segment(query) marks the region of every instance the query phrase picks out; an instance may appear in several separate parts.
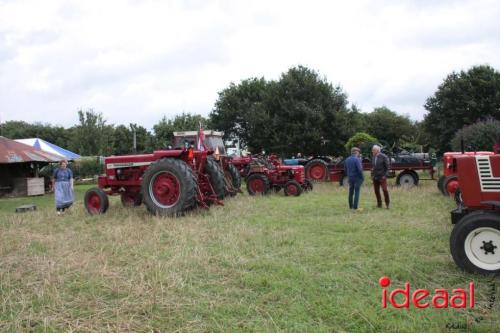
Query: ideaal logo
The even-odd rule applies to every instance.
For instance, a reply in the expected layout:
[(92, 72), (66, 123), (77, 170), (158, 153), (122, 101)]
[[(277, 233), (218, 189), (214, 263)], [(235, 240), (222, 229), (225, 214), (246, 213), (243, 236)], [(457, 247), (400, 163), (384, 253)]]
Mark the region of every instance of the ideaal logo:
[[(396, 288), (388, 293), (387, 287), (391, 285), (391, 280), (385, 276), (379, 279), (379, 283), (382, 288), (382, 308), (387, 308), (389, 304), (396, 308), (409, 308), (411, 303), (414, 307), (423, 309), (430, 306), (434, 308), (446, 308), (450, 307), (455, 308), (474, 308), (475, 303), (474, 292), (474, 282), (470, 282), (468, 290), (459, 288), (460, 289), (454, 289), (450, 292), (445, 289), (436, 289), (432, 292), (426, 289), (421, 288), (417, 289), (412, 292), (410, 283), (406, 281), (404, 289)], [(402, 295), (402, 300), (398, 303), (396, 299), (397, 295)]]

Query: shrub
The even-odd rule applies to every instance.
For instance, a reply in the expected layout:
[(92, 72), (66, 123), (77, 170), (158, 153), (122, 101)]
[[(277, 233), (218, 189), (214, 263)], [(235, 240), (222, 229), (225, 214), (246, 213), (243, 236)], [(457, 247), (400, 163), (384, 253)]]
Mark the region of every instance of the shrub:
[(368, 134), (364, 132), (359, 132), (355, 134), (347, 141), (345, 145), (347, 152), (350, 153), (351, 148), (356, 147), (360, 148), (363, 155), (365, 156), (369, 156), (370, 154), (371, 149), (372, 145), (377, 143), (378, 141), (377, 139)]
[(101, 161), (101, 157), (97, 156), (92, 157), (83, 157), (73, 162), (70, 166), (73, 172), (75, 178), (91, 178), (97, 175), (104, 173), (103, 163)]
[(452, 141), (452, 147), (454, 151), (461, 151), (461, 140), (463, 137), (465, 149), (471, 151), (478, 151), (483, 150), (490, 151), (493, 149), (493, 145), (500, 139), (500, 122), (490, 117), (489, 119), (477, 122), (471, 125), (463, 127), (463, 128), (456, 132)]

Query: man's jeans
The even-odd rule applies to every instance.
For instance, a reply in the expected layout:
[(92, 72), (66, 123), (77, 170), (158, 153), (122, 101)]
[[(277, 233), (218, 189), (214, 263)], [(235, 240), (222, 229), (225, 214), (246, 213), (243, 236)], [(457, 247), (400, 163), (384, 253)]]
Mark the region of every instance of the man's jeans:
[(349, 195), (348, 200), (350, 209), (358, 209), (359, 200), (360, 194), (360, 190), (361, 186), (363, 183), (363, 179), (359, 178), (355, 179), (349, 179)]

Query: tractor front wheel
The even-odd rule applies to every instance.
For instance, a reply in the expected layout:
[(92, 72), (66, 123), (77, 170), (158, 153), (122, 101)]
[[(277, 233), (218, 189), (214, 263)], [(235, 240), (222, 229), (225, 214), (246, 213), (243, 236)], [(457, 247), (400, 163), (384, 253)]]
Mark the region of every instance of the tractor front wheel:
[(487, 275), (500, 275), (500, 215), (493, 213), (479, 211), (465, 216), (456, 224), (451, 234), (450, 241), (450, 248), (452, 256), (455, 262), (461, 269), (471, 273), (477, 273)]
[(85, 207), (88, 213), (92, 215), (104, 214), (107, 210), (109, 206), (109, 202), (107, 194), (100, 188), (91, 188), (85, 193), (84, 202)]
[(302, 192), (302, 188), (298, 182), (294, 180), (289, 180), (285, 185), (284, 190), (285, 196), (300, 196), (300, 195)]
[(313, 159), (307, 163), (305, 167), (305, 173), (307, 178), (312, 180), (315, 181), (323, 181), (328, 179), (328, 165), (324, 160), (318, 159)]
[(246, 180), (248, 193), (251, 195), (265, 195), (269, 193), (270, 189), (270, 185), (267, 176), (261, 173), (251, 173), (247, 178)]
[(155, 215), (164, 216), (175, 216), (180, 215), (196, 206), (197, 184), (195, 175), (192, 169), (183, 160), (172, 158), (165, 158), (151, 164), (145, 172), (142, 181), (141, 188), (143, 200), (149, 212)]

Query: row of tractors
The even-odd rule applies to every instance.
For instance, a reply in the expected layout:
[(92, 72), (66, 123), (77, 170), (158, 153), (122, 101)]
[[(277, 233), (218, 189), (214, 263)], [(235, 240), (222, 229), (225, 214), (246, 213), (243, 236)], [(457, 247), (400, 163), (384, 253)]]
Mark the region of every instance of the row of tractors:
[[(152, 214), (164, 216), (175, 216), (197, 207), (207, 208), (213, 204), (222, 205), (225, 197), (233, 196), (240, 192), (241, 183), (244, 178), (249, 195), (262, 195), (283, 190), (285, 196), (298, 196), (313, 189), (313, 181), (328, 181), (338, 182), (342, 187), (347, 184), (343, 161), (335, 163), (332, 158), (324, 156), (283, 160), (274, 155), (227, 156), (222, 131), (200, 131), (174, 132), (172, 145), (149, 154), (117, 156), (107, 157), (104, 162), (105, 174), (98, 177), (98, 187), (88, 190), (84, 200), (87, 211), (91, 214), (101, 214), (106, 212), (109, 206), (108, 195), (120, 195), (123, 206), (138, 206), (143, 203)], [(418, 170), (427, 170), (433, 179), (434, 169), (429, 161), (407, 156), (399, 156), (391, 164), (389, 175), (395, 177), (398, 185), (413, 186), (419, 184)], [(370, 160), (364, 160), (363, 167), (366, 171), (371, 169)]]
[[(105, 159), (105, 174), (98, 178), (98, 187), (86, 191), (84, 202), (89, 214), (101, 214), (106, 212), (109, 206), (108, 195), (120, 195), (123, 206), (137, 206), (143, 203), (152, 214), (162, 216), (177, 216), (197, 207), (207, 208), (211, 205), (223, 205), (224, 199), (240, 192), (241, 183), (244, 178), (249, 195), (262, 195), (283, 190), (286, 196), (297, 196), (313, 188), (312, 181), (329, 180), (345, 184), (344, 168), (342, 162), (336, 163), (320, 157), (312, 157), (308, 159), (293, 159), (284, 161), (273, 155), (267, 156), (261, 155), (242, 157), (230, 157), (226, 155), (221, 132), (201, 131), (174, 132), (174, 144), (165, 149), (155, 151), (151, 154), (112, 156)], [(451, 219), (454, 226), (450, 239), (450, 249), (454, 260), (459, 267), (469, 272), (500, 275), (500, 155), (493, 152), (449, 152), (443, 156), (443, 174), (438, 181), (439, 190), (447, 195), (454, 195), (457, 202), (457, 208), (451, 212)], [(435, 169), (427, 160), (401, 159), (392, 162), (390, 173), (395, 177), (398, 185), (416, 186), (419, 181), (418, 170), (427, 170), (433, 179)], [(363, 168), (368, 171), (371, 167), (369, 161), (363, 161)], [(498, 146), (493, 151), (498, 152)]]
[(450, 238), (450, 249), (454, 262), (462, 269), (468, 272), (486, 275), (500, 275), (500, 163), (499, 146), (495, 145), (493, 151), (467, 152), (449, 152), (445, 153), (442, 160), (443, 164), (443, 174), (438, 180), (437, 186), (440, 192), (455, 199), (457, 206), (451, 213), (451, 221), (454, 226)]
[(222, 132), (199, 130), (201, 131), (174, 132), (173, 144), (165, 149), (155, 151), (150, 154), (111, 156), (104, 159), (105, 174), (98, 177), (98, 187), (89, 189), (85, 194), (84, 203), (87, 211), (92, 215), (105, 213), (109, 208), (109, 195), (120, 195), (123, 206), (138, 206), (144, 203), (150, 213), (160, 216), (178, 216), (197, 207), (206, 208), (213, 204), (222, 205), (224, 198), (233, 196), (240, 192), (242, 175), (245, 178), (249, 195), (263, 195), (283, 189), (285, 196), (298, 196), (313, 189), (313, 183), (305, 177), (304, 167), (299, 165), (293, 166), (285, 165), (276, 156), (236, 159), (226, 156)]

